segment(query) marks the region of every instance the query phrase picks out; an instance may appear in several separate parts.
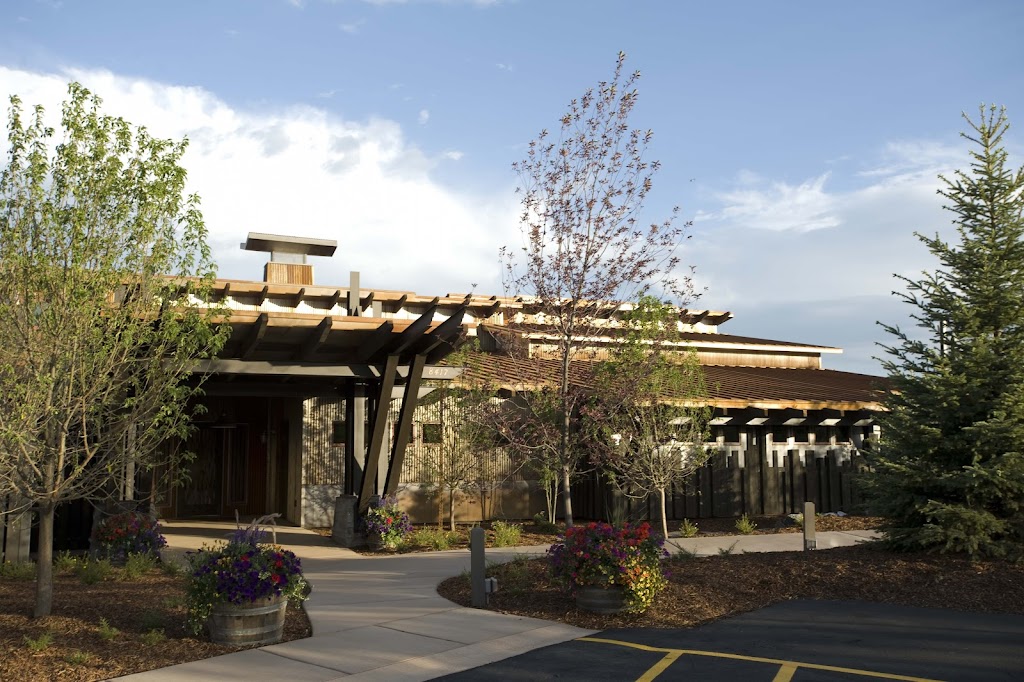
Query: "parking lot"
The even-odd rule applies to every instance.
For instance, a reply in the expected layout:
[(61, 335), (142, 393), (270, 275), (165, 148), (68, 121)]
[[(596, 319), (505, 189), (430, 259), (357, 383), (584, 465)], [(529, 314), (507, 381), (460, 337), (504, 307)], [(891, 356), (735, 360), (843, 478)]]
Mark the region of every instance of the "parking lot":
[(444, 678), (448, 680), (667, 680), (749, 680), (753, 682), (853, 682), (857, 680), (952, 681), (1024, 680), (1024, 616), (981, 614), (857, 602), (792, 601), (692, 629), (618, 629), (539, 650)]

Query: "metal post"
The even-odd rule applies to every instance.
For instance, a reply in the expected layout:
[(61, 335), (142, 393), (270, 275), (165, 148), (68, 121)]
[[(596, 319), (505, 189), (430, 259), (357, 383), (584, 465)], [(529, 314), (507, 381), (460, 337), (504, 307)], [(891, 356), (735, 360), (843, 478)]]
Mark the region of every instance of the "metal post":
[(815, 525), (815, 506), (813, 502), (805, 502), (804, 507), (803, 520), (804, 550), (808, 551), (816, 549)]
[(470, 533), (471, 568), (472, 606), (476, 608), (484, 608), (487, 604), (487, 598), (485, 580), (485, 533), (482, 527), (477, 526), (472, 529)]

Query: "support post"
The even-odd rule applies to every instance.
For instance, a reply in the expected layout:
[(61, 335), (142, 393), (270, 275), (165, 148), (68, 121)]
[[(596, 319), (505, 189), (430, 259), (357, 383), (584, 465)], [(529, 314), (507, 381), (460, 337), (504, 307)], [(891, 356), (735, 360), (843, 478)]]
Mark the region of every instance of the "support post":
[(411, 433), (413, 416), (418, 400), (418, 393), (422, 378), (425, 361), (425, 355), (416, 355), (413, 360), (408, 373), (394, 441), (384, 487), (385, 495), (394, 495), (397, 491), (404, 461), (405, 452)]
[(486, 564), (485, 559), (485, 533), (482, 527), (476, 526), (470, 531), (471, 571), (472, 601), (472, 606), (476, 608), (484, 608), (487, 604), (487, 597), (485, 579)]
[(360, 488), (358, 511), (361, 513), (369, 507), (371, 494), (374, 494), (378, 467), (386, 426), (391, 395), (395, 380), (398, 358), (394, 354), (387, 359), (383, 377), (380, 384), (380, 390), (372, 426), (371, 438), (367, 452), (362, 481)]
[(815, 506), (813, 502), (805, 502), (804, 506), (803, 519), (804, 551), (808, 551), (816, 549), (815, 523)]

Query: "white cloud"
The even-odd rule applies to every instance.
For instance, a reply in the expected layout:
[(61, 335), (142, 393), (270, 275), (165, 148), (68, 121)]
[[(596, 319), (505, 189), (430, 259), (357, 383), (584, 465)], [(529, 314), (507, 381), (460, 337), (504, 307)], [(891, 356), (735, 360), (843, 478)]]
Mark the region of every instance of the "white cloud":
[(443, 153), (443, 157), (448, 160), (457, 161), (461, 160), (464, 156), (464, 152), (457, 150), (448, 150)]
[(350, 34), (354, 34), (358, 33), (360, 29), (365, 22), (362, 20), (358, 20), (360, 21), (343, 23), (339, 24), (339, 28), (344, 32)]
[(941, 183), (937, 176), (967, 164), (966, 145), (959, 149), (942, 142), (902, 141), (886, 144), (876, 156), (849, 160), (868, 170), (840, 177), (837, 170), (796, 185), (771, 181), (742, 170), (729, 189), (707, 192), (710, 206), (696, 214), (692, 237), (682, 258), (697, 265), (697, 285), (709, 288), (699, 306), (733, 311), (737, 317), (721, 331), (753, 336), (845, 347), (845, 355), (826, 357), (826, 367), (876, 373), (881, 370), (870, 356), (882, 354), (873, 342), (887, 340), (875, 320), (907, 326), (909, 309), (890, 294), (905, 287), (892, 276), (896, 273), (917, 279), (922, 271), (935, 269), (938, 265), (913, 233), (940, 234), (944, 239), (956, 238), (950, 214), (942, 209), (943, 199), (935, 194)]
[(739, 182), (745, 187), (722, 193), (719, 198), (726, 206), (712, 216), (706, 215), (701, 217), (713, 217), (730, 222), (773, 231), (790, 230), (801, 232), (834, 227), (839, 224), (832, 197), (825, 192), (825, 184), (829, 177), (829, 172), (795, 186), (782, 182), (773, 183), (770, 187), (760, 189), (754, 186), (757, 181), (757, 177), (744, 171)]
[(417, 122), (421, 125), (425, 125), (429, 121), (430, 115), (429, 110), (425, 109), (421, 109), (418, 114), (417, 118)]
[(492, 196), (469, 196), (442, 185), (430, 176), (435, 163), (406, 139), (400, 124), (384, 119), (345, 121), (315, 107), (297, 106), (271, 112), (236, 109), (206, 90), (123, 77), (108, 72), (71, 70), (56, 74), (37, 74), (0, 66), (0, 100), (18, 92), (27, 108), (37, 103), (45, 104), (51, 125), (57, 125), (68, 80), (78, 80), (104, 98), (103, 111), (147, 127), (152, 135), (191, 140), (183, 162), (189, 174), (189, 191), (199, 192), (221, 277), (259, 279), (265, 256), (238, 250), (249, 230), (336, 239), (339, 251), (332, 259), (313, 259), (318, 284), (346, 284), (349, 270), (360, 270), (365, 286), (418, 291), (427, 295), (468, 290), (471, 282), (479, 282), (479, 291), (500, 292), (499, 246), (515, 239), (518, 209), (512, 187), (497, 188)]
[(514, 66), (508, 64), (502, 63), (496, 63), (495, 65), (497, 69), (510, 72), (514, 72), (515, 70)]

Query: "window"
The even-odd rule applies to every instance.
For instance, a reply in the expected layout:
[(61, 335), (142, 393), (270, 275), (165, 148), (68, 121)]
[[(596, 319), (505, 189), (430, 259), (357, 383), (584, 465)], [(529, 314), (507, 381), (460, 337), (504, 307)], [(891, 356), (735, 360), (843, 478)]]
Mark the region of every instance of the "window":
[(789, 437), (789, 427), (785, 426), (773, 426), (771, 429), (772, 440), (776, 443), (786, 443)]
[(337, 420), (332, 422), (331, 441), (331, 446), (342, 446), (345, 444), (346, 430), (346, 422), (342, 420)]
[(441, 424), (437, 423), (424, 423), (422, 426), (422, 442), (425, 444), (440, 444), (442, 440), (442, 435)]
[(809, 443), (809, 428), (804, 426), (799, 426), (794, 428), (793, 433), (795, 442), (802, 443)]

